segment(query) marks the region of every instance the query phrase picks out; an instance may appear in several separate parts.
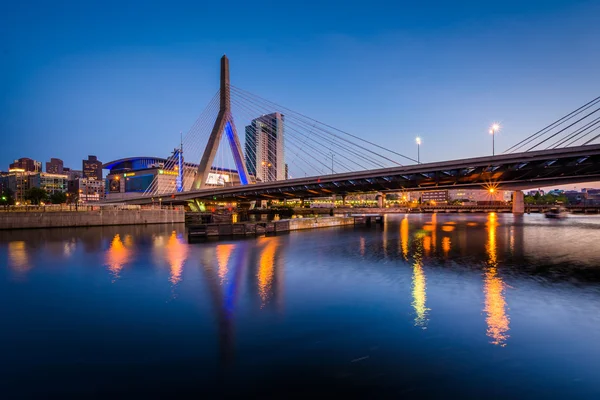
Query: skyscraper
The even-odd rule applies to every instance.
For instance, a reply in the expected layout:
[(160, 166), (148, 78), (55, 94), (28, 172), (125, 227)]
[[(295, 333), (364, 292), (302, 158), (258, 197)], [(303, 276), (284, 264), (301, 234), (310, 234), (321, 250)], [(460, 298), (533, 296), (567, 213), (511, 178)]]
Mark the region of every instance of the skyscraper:
[(264, 115), (253, 120), (245, 129), (245, 138), (246, 166), (249, 174), (254, 175), (257, 181), (267, 182), (286, 179), (286, 170), (284, 154), (284, 115), (276, 111), (275, 113)]
[(22, 169), (27, 172), (41, 172), (41, 162), (25, 157), (14, 161), (15, 162), (9, 165), (9, 170), (14, 169)]
[(96, 156), (89, 155), (87, 160), (82, 160), (82, 167), (84, 178), (102, 180), (102, 162), (98, 161)]
[(63, 174), (64, 165), (62, 160), (60, 159), (55, 158), (51, 158), (49, 162), (46, 162), (46, 172), (48, 173), (59, 174)]

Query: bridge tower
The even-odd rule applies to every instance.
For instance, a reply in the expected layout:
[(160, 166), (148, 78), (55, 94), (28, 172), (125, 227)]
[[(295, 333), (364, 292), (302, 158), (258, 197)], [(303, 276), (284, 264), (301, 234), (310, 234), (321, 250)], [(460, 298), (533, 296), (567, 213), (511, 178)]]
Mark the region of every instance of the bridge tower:
[(226, 55), (221, 58), (220, 81), (220, 109), (204, 152), (198, 167), (198, 171), (194, 181), (193, 187), (196, 189), (204, 189), (219, 145), (224, 131), (225, 132), (231, 149), (238, 174), (242, 185), (249, 184), (249, 179), (244, 157), (235, 126), (231, 111), (229, 65), (229, 61)]

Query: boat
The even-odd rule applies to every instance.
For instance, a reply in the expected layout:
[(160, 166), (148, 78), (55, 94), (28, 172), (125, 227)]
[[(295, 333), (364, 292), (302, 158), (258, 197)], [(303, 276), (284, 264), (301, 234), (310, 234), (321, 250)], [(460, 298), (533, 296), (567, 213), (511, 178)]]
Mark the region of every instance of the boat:
[(551, 209), (545, 212), (546, 219), (547, 218), (558, 219), (562, 219), (566, 217), (567, 215), (567, 210), (562, 207), (552, 207)]

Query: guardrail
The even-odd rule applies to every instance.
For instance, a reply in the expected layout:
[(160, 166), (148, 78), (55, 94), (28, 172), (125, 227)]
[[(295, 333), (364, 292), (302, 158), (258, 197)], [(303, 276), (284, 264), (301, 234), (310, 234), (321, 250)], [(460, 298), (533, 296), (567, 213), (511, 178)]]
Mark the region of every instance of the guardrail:
[(14, 212), (18, 213), (37, 212), (85, 212), (94, 211), (139, 210), (143, 211), (146, 210), (184, 210), (184, 206), (150, 205), (145, 206), (121, 204), (101, 205), (79, 205), (71, 204), (69, 205), (22, 205), (0, 206), (0, 212)]

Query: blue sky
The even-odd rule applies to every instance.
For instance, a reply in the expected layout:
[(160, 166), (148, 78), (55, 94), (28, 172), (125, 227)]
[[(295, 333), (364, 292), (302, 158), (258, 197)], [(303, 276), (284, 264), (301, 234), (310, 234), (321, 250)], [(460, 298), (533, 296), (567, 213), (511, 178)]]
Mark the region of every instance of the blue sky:
[(597, 22), (600, 8), (598, 1), (505, 1), (412, 2), (344, 1), (264, 2), (125, 2), (13, 2), (4, 4), (0, 13), (0, 170), (6, 170), (13, 159), (26, 156), (46, 162), (52, 157), (62, 158), (67, 166), (81, 168), (81, 159), (93, 153), (103, 161), (138, 155), (166, 156), (179, 140), (179, 132), (188, 130), (218, 88), (219, 57), (226, 52), (232, 62), (232, 84), (346, 131), (362, 136), (416, 158), (415, 136), (422, 136), (421, 160), (425, 162), (491, 154), (491, 140), (486, 129), (496, 120), (504, 126), (495, 143), (499, 152), (599, 94), (600, 26)]

